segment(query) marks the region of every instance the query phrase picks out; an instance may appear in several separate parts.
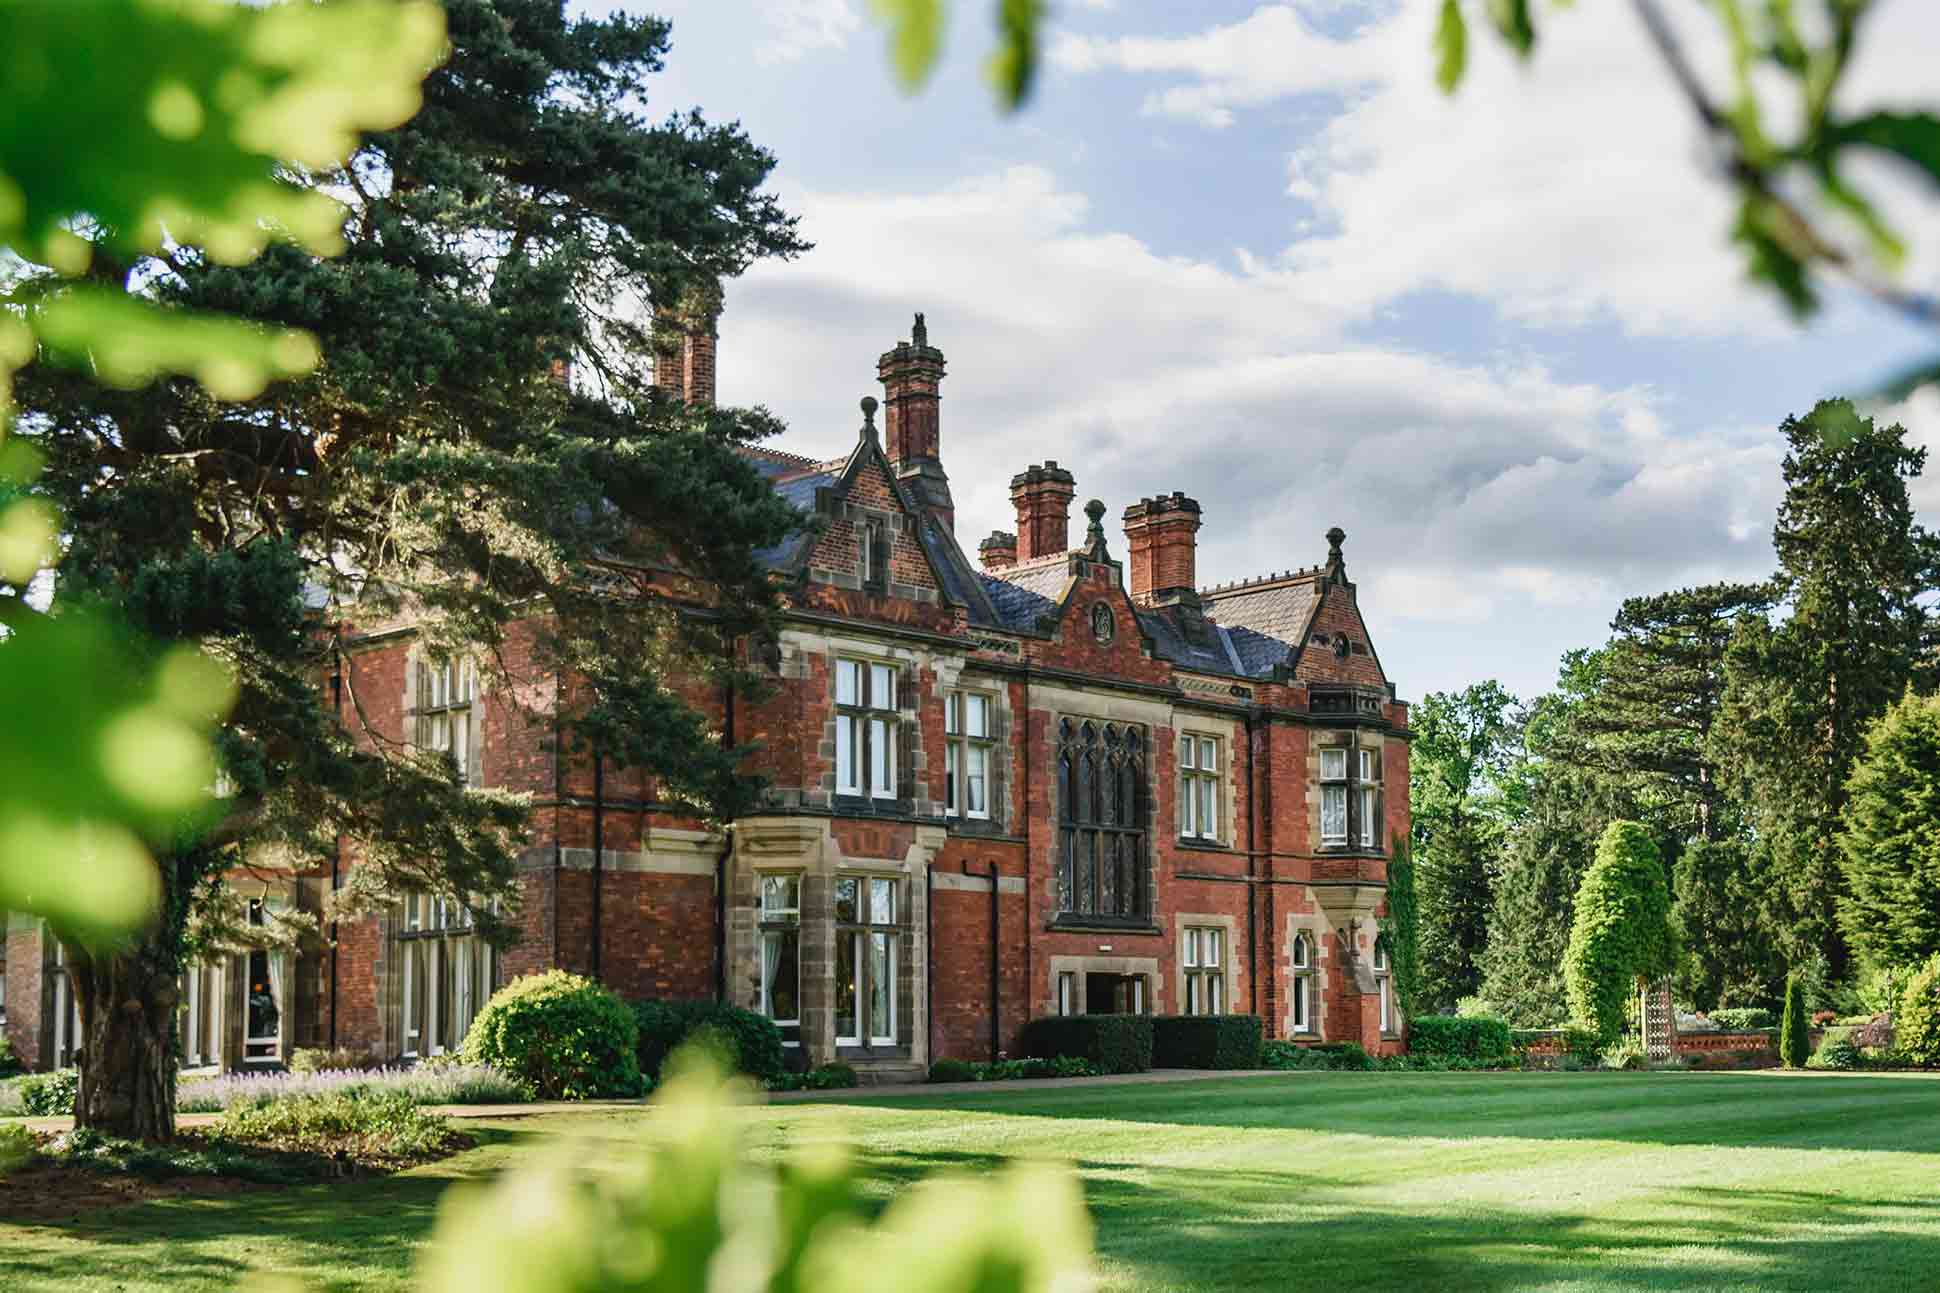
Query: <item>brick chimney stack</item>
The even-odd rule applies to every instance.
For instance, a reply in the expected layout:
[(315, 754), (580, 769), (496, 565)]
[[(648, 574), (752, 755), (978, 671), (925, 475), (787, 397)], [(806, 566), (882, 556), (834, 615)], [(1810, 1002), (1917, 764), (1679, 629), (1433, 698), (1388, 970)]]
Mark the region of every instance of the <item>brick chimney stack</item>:
[(1069, 471), (1060, 468), (1054, 459), (1031, 467), (1011, 479), (1011, 494), (1016, 511), (1018, 536), (1017, 561), (1068, 552), (1069, 505), (1075, 496), (1075, 479)]
[(1200, 503), (1176, 491), (1169, 495), (1143, 499), (1127, 508), (1122, 516), (1129, 550), (1129, 594), (1136, 603), (1148, 606), (1183, 603), (1197, 604), (1196, 577), (1196, 533), (1202, 523)]
[(712, 406), (716, 400), (716, 355), (719, 317), (722, 306), (722, 293), (717, 283), (707, 283), (692, 288), (674, 302), (656, 306), (653, 325), (655, 385), (672, 396), (693, 404)]
[(1017, 535), (1001, 531), (994, 531), (978, 545), (982, 568), (988, 572), (1015, 566), (1018, 558), (1018, 540)]
[(940, 383), (946, 371), (943, 352), (929, 345), (924, 314), (915, 314), (911, 338), (879, 356), (878, 375), (884, 387), (885, 455), (899, 478), (925, 509), (946, 529), (954, 530), (954, 505), (940, 457)]

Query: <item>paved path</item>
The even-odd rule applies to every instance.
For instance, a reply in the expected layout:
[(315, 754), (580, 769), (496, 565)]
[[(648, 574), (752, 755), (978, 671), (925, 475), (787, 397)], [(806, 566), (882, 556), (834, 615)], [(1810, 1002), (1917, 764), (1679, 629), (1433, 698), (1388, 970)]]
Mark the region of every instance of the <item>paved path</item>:
[[(827, 1090), (765, 1093), (770, 1104), (834, 1101), (870, 1101), (930, 1095), (1024, 1093), (1050, 1088), (1067, 1089), (1269, 1076), (1290, 1077), (1296, 1075), (1278, 1070), (1232, 1070), (1222, 1071), (1164, 1069), (1141, 1073), (1078, 1078), (1015, 1080), (999, 1082), (922, 1083), (892, 1084)], [(508, 1119), (555, 1113), (585, 1113), (635, 1111), (649, 1106), (647, 1100), (596, 1100), (577, 1102), (546, 1102), (433, 1106), (428, 1111), (460, 1119)], [(47, 1132), (66, 1131), (73, 1125), (69, 1117), (22, 1119), (31, 1130)], [(178, 1114), (178, 1127), (199, 1127), (213, 1124), (221, 1115), (210, 1113)]]

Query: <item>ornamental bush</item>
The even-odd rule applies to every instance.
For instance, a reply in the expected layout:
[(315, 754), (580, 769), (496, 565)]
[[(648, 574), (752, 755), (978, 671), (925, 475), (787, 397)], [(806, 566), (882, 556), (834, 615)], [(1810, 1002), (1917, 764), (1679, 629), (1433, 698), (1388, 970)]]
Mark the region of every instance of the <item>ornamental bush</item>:
[(1252, 1015), (1206, 1015), (1202, 1016), (1158, 1016), (1153, 1018), (1153, 1066), (1161, 1068), (1225, 1069), (1259, 1069), (1265, 1032), (1262, 1018)]
[(1797, 974), (1788, 976), (1779, 1043), (1780, 1058), (1786, 1068), (1804, 1068), (1810, 1053), (1809, 1029), (1806, 1014), (1804, 988)]
[(637, 1057), (640, 1071), (648, 1078), (658, 1082), (667, 1057), (696, 1031), (710, 1029), (720, 1043), (724, 1061), (736, 1071), (771, 1085), (780, 1079), (786, 1067), (782, 1037), (778, 1026), (765, 1016), (725, 1002), (705, 1001), (649, 1001), (634, 1004), (632, 1010), (638, 1029)]
[(1709, 1018), (1723, 1030), (1735, 1032), (1756, 1031), (1776, 1027), (1776, 1021), (1771, 1010), (1763, 1008), (1720, 1008), (1710, 1012)]
[(637, 1055), (638, 1028), (633, 1013), (615, 995), (592, 980), (560, 970), (517, 978), (493, 995), (475, 1019), (466, 1038), (464, 1053), (470, 1063), (488, 1064), (530, 1088), (539, 1099), (577, 1099), (639, 1095), (643, 1086)]
[(0, 1180), (31, 1162), (38, 1154), (37, 1138), (23, 1124), (0, 1124)]
[(1940, 955), (1935, 955), (1908, 983), (1893, 1021), (1895, 1047), (1915, 1065), (1929, 1068), (1940, 1067)]
[(1129, 1014), (1092, 1014), (1072, 1016), (1046, 1016), (1029, 1021), (1022, 1033), (1023, 1049), (1031, 1056), (1049, 1059), (1071, 1056), (1088, 1060), (1103, 1074), (1146, 1072), (1153, 1066), (1154, 1035), (1153, 1016)]
[(1843, 1071), (1859, 1068), (1860, 1053), (1852, 1038), (1854, 1029), (1846, 1027), (1834, 1027), (1826, 1030), (1818, 1046), (1806, 1064), (1807, 1068)]
[(1577, 894), (1571, 935), (1564, 960), (1565, 981), (1574, 1018), (1607, 1045), (1614, 1042), (1624, 1028), (1626, 1007), (1639, 982), (1668, 974), (1675, 962), (1676, 944), (1670, 921), (1671, 897), (1658, 849), (1646, 829), (1634, 821), (1612, 821), (1600, 840), (1595, 860), (1585, 874)]
[(1420, 1016), (1409, 1021), (1409, 1051), (1416, 1055), (1446, 1058), (1489, 1061), (1505, 1059), (1511, 1054), (1511, 1029), (1504, 1019), (1486, 1016)]
[(79, 1082), (78, 1070), (69, 1068), (33, 1074), (20, 1080), (17, 1087), (21, 1112), (28, 1116), (63, 1116), (74, 1114)]

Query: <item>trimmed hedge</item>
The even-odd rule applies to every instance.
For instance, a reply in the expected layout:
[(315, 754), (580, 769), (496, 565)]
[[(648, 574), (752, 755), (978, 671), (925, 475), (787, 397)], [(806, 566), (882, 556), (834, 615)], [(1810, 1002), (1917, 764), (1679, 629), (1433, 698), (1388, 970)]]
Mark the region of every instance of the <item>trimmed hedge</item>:
[(577, 1099), (640, 1095), (643, 1085), (637, 1062), (638, 1029), (632, 1012), (614, 994), (590, 979), (559, 970), (514, 979), (486, 1002), (467, 1034), (463, 1053), (469, 1062), (488, 1064), (530, 1088), (538, 1099)]
[(1253, 1069), (1260, 1068), (1265, 1026), (1259, 1015), (1225, 1015), (1153, 1016), (1153, 1066), (1161, 1068), (1218, 1069)]
[(1411, 1053), (1430, 1056), (1479, 1060), (1497, 1060), (1507, 1058), (1511, 1052), (1512, 1035), (1509, 1025), (1503, 1019), (1487, 1016), (1454, 1017), (1429, 1015), (1410, 1019), (1408, 1045)]
[(1711, 1011), (1708, 1017), (1724, 1031), (1737, 1032), (1759, 1031), (1776, 1027), (1776, 1022), (1772, 1010), (1756, 1007), (1721, 1008)]
[(1022, 1045), (1028, 1056), (1050, 1059), (1068, 1055), (1088, 1060), (1103, 1074), (1146, 1072), (1153, 1067), (1154, 1035), (1153, 1016), (1129, 1014), (1090, 1014), (1071, 1016), (1046, 1016), (1029, 1021), (1022, 1032)]
[(640, 1071), (657, 1082), (666, 1058), (694, 1033), (708, 1029), (722, 1042), (726, 1060), (740, 1072), (772, 1085), (783, 1077), (786, 1067), (781, 1032), (772, 1019), (727, 1003), (711, 1001), (650, 1001), (637, 1002), (631, 1007), (639, 1032), (637, 1054)]

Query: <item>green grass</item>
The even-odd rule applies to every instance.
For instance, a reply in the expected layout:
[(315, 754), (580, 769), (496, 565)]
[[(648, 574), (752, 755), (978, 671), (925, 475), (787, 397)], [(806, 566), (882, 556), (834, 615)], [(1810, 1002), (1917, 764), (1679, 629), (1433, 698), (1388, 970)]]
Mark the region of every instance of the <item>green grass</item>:
[[(1933, 1287), (1940, 1269), (1940, 1082), (1924, 1077), (1592, 1074), (1303, 1074), (1194, 1083), (1050, 1089), (772, 1106), (750, 1113), (752, 1140), (764, 1155), (805, 1140), (844, 1136), (858, 1144), (881, 1196), (933, 1170), (982, 1170), (1013, 1156), (1057, 1157), (1077, 1164), (1097, 1223), (1103, 1288), (1119, 1291), (1321, 1288), (1488, 1289), (1908, 1289)], [(553, 1135), (588, 1137), (587, 1162), (618, 1160), (644, 1119), (632, 1113), (562, 1114), (485, 1126), (487, 1144), (438, 1165), (376, 1182), (147, 1204), (31, 1228), (0, 1223), (0, 1289), (226, 1288), (250, 1271), (290, 1272), (328, 1289), (405, 1288), (412, 1246), (428, 1231), (439, 1195), (454, 1178), (493, 1172)]]

